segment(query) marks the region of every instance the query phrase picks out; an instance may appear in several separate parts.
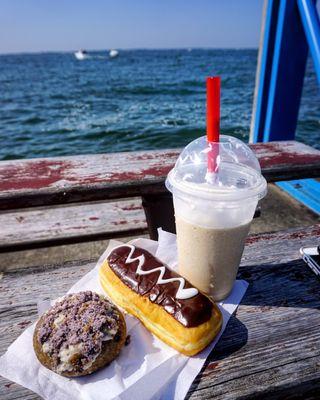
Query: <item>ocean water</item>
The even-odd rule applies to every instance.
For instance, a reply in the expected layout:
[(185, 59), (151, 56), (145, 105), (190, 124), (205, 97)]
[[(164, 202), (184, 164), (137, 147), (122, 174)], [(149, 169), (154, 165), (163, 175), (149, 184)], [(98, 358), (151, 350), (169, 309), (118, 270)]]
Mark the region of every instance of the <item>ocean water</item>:
[[(205, 133), (205, 78), (209, 75), (222, 75), (222, 96), (221, 125), (222, 133), (234, 135), (246, 141), (249, 135), (257, 56), (257, 50), (143, 50), (121, 51), (118, 58), (110, 60), (104, 52), (92, 52), (89, 60), (77, 61), (72, 53), (53, 53), (6, 55), (0, 56), (0, 160), (11, 159), (154, 149), (182, 146)], [(297, 139), (320, 148), (320, 111), (319, 92), (312, 64), (309, 60), (297, 130)]]

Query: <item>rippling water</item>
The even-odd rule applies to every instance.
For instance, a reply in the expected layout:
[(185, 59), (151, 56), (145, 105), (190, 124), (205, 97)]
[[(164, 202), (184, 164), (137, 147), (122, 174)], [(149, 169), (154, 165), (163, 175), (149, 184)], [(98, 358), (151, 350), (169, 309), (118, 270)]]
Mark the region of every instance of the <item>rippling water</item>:
[[(0, 159), (10, 159), (53, 156), (163, 148), (182, 146), (205, 132), (205, 76), (218, 74), (223, 77), (221, 122), (222, 132), (247, 140), (250, 126), (257, 54), (256, 50), (136, 50), (120, 52), (120, 57), (110, 60), (103, 53), (94, 52), (89, 60), (77, 61), (72, 53), (60, 53), (9, 55), (0, 56), (0, 124)], [(312, 65), (309, 61), (299, 119), (297, 134), (298, 139), (320, 148), (320, 112), (319, 93)]]

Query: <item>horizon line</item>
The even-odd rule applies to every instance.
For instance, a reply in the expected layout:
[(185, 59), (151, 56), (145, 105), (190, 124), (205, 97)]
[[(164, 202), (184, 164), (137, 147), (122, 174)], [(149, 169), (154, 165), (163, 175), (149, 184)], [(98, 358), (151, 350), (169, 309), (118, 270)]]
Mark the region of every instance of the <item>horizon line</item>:
[[(195, 50), (258, 50), (259, 47), (223, 47), (199, 46), (193, 47), (191, 46), (185, 46), (181, 47), (136, 47), (126, 48), (116, 47), (108, 49), (104, 48), (105, 49), (93, 49), (83, 48), (83, 50), (90, 52), (107, 52), (112, 49), (116, 49), (120, 51), (134, 51), (139, 50), (150, 51), (157, 50), (161, 51), (170, 50), (190, 50), (188, 49)], [(70, 49), (72, 50), (39, 50), (33, 51), (33, 50), (5, 52), (0, 52), (0, 56), (7, 55), (30, 55), (54, 53), (73, 53), (81, 49)]]

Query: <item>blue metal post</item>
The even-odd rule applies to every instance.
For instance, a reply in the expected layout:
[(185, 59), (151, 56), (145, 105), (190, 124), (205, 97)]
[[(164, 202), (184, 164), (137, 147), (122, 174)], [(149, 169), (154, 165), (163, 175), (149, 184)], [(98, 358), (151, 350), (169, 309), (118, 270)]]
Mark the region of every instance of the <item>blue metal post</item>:
[(280, 3), (277, 29), (271, 76), (265, 125), (263, 139), (264, 141), (279, 140), (289, 140), (294, 139), (302, 90), (308, 52), (308, 48), (300, 18), (296, 2), (291, 0), (281, 0)]
[(267, 103), (267, 97), (264, 93), (268, 93), (272, 66), (272, 58), (274, 50), (275, 37), (276, 33), (279, 4), (279, 0), (265, 0), (263, 21), (262, 22), (262, 36), (260, 44), (256, 85), (256, 90), (254, 104), (254, 109), (252, 125), (250, 137), (250, 142), (259, 142), (263, 141), (263, 136)]
[[(256, 87), (253, 115), (253, 121), (250, 140), (255, 142), (260, 141), (283, 140), (294, 139), (302, 90), (309, 45), (319, 83), (320, 83), (320, 21), (316, 6), (316, 0), (266, 0), (264, 35), (259, 54), (257, 80), (258, 87)], [(320, 214), (320, 183), (313, 179), (294, 181), (280, 182), (276, 184), (283, 190), (315, 212)]]
[(303, 26), (310, 50), (314, 63), (317, 76), (320, 85), (320, 22), (318, 13), (316, 9), (316, 1), (310, 0), (297, 0)]
[[(259, 81), (259, 86), (254, 118), (255, 122), (251, 139), (253, 141), (291, 140), (294, 139), (302, 90), (307, 57), (308, 53), (308, 48), (296, 1), (292, 0), (279, 0), (279, 2), (268, 0), (267, 10), (268, 9), (273, 11), (266, 14), (266, 21), (270, 26), (270, 32), (275, 24), (276, 26), (274, 38), (270, 34), (268, 40), (274, 40), (274, 44), (269, 44), (273, 50), (267, 53), (265, 57), (261, 59), (260, 74), (265, 75)], [(267, 80), (266, 72), (270, 69), (269, 76), (269, 85), (264, 82)], [(268, 15), (270, 19), (268, 22)]]

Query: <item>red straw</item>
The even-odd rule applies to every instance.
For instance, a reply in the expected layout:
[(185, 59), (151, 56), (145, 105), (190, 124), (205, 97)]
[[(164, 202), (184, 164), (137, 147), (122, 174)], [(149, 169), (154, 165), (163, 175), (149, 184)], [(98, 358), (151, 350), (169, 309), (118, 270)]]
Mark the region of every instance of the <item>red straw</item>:
[(217, 172), (218, 167), (217, 164), (217, 157), (219, 153), (218, 145), (213, 145), (211, 144), (219, 142), (220, 130), (220, 88), (221, 82), (220, 77), (208, 77), (206, 82), (207, 86), (207, 139), (211, 149), (208, 154), (208, 172)]

